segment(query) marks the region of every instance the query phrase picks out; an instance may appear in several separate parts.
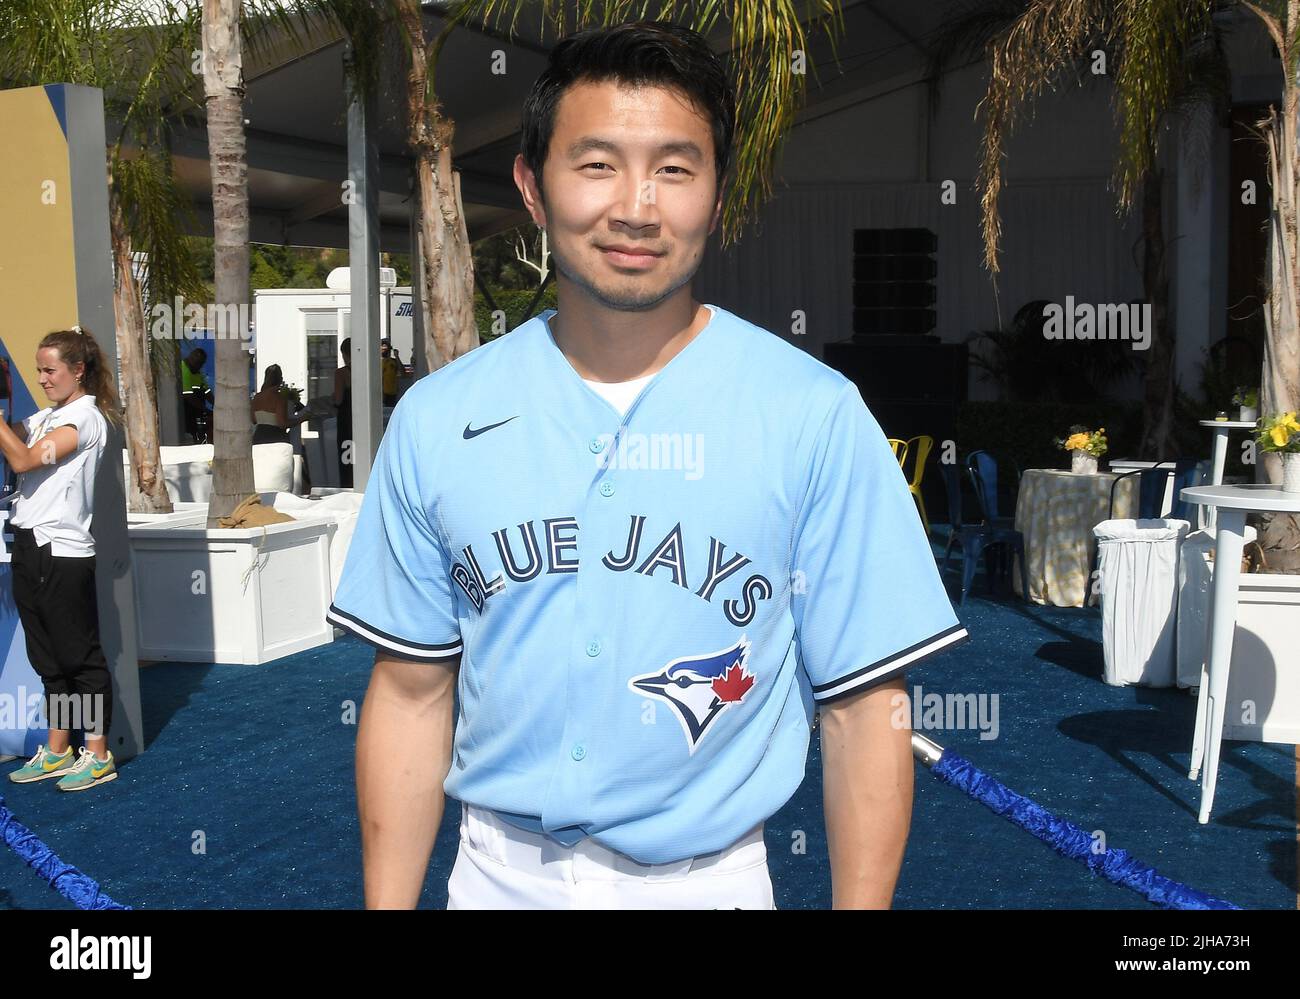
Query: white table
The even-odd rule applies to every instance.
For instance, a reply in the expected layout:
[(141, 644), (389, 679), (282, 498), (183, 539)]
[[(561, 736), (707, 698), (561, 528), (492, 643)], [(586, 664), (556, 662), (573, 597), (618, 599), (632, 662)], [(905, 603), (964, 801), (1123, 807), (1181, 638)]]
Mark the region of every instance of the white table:
[(1290, 493), (1271, 483), (1234, 484), (1184, 488), (1181, 493), (1182, 499), (1192, 504), (1217, 507), (1215, 563), (1208, 630), (1208, 660), (1202, 665), (1200, 691), (1188, 779), (1201, 777), (1202, 793), (1198, 820), (1202, 825), (1208, 822), (1215, 790), (1237, 613), (1237, 594), (1247, 511), (1300, 513), (1300, 493)]
[[(1215, 431), (1214, 435), (1212, 457), (1212, 472), (1210, 485), (1217, 486), (1223, 483), (1229, 432), (1233, 430), (1244, 431), (1253, 431), (1256, 427), (1256, 423), (1230, 420), (1201, 420), (1199, 425), (1211, 428)], [(1211, 530), (1215, 527), (1214, 508), (1211, 504), (1205, 511), (1205, 520), (1202, 526)]]

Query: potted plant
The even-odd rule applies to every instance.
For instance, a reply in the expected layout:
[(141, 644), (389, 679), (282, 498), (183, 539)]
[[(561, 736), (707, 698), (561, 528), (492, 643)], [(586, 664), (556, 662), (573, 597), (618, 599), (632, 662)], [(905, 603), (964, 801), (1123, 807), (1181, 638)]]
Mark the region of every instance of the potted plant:
[(1071, 453), (1071, 471), (1080, 474), (1096, 474), (1098, 470), (1098, 459), (1107, 452), (1108, 446), (1104, 427), (1092, 431), (1080, 425), (1070, 427), (1070, 436), (1064, 439), (1056, 439), (1056, 445)]
[(1258, 389), (1239, 386), (1235, 391), (1232, 401), (1239, 409), (1239, 422), (1255, 423), (1258, 418)]
[(1282, 489), (1287, 492), (1300, 493), (1300, 422), (1295, 411), (1270, 415), (1261, 422), (1256, 438), (1260, 450), (1279, 454), (1283, 468)]

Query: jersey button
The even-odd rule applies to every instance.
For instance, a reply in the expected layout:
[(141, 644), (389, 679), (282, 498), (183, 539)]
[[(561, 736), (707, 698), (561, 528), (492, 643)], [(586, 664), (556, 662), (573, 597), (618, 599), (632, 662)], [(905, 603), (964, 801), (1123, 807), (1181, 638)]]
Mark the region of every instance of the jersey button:
[(579, 744), (575, 744), (571, 750), (571, 756), (573, 760), (580, 761), (584, 759), (586, 754), (586, 749), (580, 742)]
[(598, 489), (603, 496), (608, 497), (614, 493), (615, 489), (613, 482), (609, 480), (604, 480)]
[(586, 649), (588, 656), (595, 657), (599, 655), (601, 650), (601, 647), (598, 641), (592, 640), (588, 645)]
[(605, 442), (600, 438), (593, 438), (589, 443), (590, 450), (594, 453), (600, 453), (605, 448)]

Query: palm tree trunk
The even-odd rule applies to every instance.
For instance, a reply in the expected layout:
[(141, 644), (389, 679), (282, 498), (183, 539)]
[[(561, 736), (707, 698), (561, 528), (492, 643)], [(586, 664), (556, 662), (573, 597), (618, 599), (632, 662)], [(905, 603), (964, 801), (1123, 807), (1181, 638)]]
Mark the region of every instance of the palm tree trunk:
[[(1271, 108), (1266, 128), (1272, 196), (1270, 236), (1270, 285), (1260, 394), (1261, 412), (1266, 415), (1300, 409), (1300, 271), (1296, 268), (1300, 255), (1300, 241), (1297, 230), (1297, 181), (1300, 175), (1296, 137), (1296, 112), (1300, 94), (1295, 77), (1289, 70), (1283, 93), (1283, 113), (1280, 118), (1275, 108)], [(1293, 515), (1264, 515), (1259, 526), (1259, 542), (1264, 551), (1270, 571), (1300, 573), (1300, 519)], [(1276, 483), (1281, 480), (1281, 459), (1275, 454), (1260, 451), (1256, 471), (1257, 480)], [(1291, 66), (1291, 60), (1284, 57), (1283, 66)]]
[(422, 305), (425, 328), (425, 350), (430, 373), (481, 343), (474, 318), (472, 256), (459, 197), (458, 184), (451, 165), (454, 124), (440, 115), (438, 105), (428, 97), (428, 55), (419, 0), (396, 0), (396, 11), (408, 43), (410, 62), (407, 77), (408, 140), (415, 157), (416, 183), (418, 191), (423, 271)]
[(145, 343), (145, 326), (140, 291), (132, 265), (131, 245), (120, 200), (110, 178), (110, 229), (116, 272), (114, 299), (117, 351), (122, 379), (127, 425), (131, 431), (127, 444), (129, 457), (128, 508), (131, 512), (170, 513), (173, 507), (165, 486), (160, 457), (158, 411), (152, 370)]
[(215, 390), (213, 484), (208, 516), (208, 528), (217, 527), (217, 519), (230, 513), (254, 489), (248, 397), (248, 355), (244, 348), (249, 291), (249, 219), (246, 148), (243, 117), (242, 57), (239, 28), (241, 0), (204, 0), (202, 22), (203, 66), (213, 205), (215, 301), (227, 321), (214, 330), (217, 385)]
[(1143, 231), (1143, 282), (1145, 294), (1152, 307), (1152, 338), (1146, 363), (1144, 394), (1144, 423), (1138, 457), (1145, 460), (1161, 460), (1172, 456), (1175, 336), (1168, 319), (1169, 283), (1163, 221), (1163, 189), (1164, 171), (1153, 168), (1144, 175), (1142, 209)]

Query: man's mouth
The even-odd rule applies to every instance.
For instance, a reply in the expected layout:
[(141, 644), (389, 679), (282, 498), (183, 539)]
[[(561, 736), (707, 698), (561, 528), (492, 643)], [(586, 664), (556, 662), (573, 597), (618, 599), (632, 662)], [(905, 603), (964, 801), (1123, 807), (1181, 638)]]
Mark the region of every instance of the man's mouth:
[(649, 266), (661, 255), (647, 250), (642, 250), (632, 247), (598, 247), (613, 262), (619, 266), (644, 268)]

